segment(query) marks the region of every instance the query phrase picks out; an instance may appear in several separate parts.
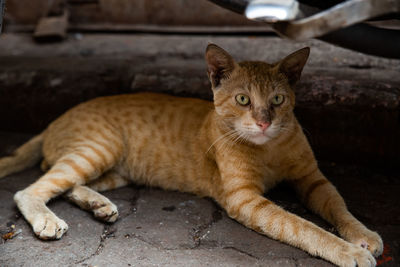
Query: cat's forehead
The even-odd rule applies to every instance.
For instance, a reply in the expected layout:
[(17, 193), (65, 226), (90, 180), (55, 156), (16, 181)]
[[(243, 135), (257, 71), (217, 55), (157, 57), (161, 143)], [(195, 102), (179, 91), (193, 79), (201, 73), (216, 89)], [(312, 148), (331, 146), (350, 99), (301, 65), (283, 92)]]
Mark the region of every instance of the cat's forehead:
[(264, 62), (252, 61), (239, 62), (240, 70), (239, 75), (244, 83), (245, 88), (253, 93), (258, 92), (262, 94), (268, 94), (274, 91), (278, 88), (280, 88), (286, 84), (286, 82), (283, 75), (276, 70), (273, 65)]
[(244, 73), (242, 74), (247, 74), (247, 75), (256, 77), (261, 76), (271, 75), (274, 65), (259, 61), (244, 61), (238, 63)]

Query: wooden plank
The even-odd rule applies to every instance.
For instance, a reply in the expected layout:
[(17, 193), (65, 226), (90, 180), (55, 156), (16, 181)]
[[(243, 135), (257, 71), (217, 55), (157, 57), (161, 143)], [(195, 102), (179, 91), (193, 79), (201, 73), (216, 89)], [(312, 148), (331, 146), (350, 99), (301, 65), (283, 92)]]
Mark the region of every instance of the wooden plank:
[(251, 34), (270, 34), (274, 32), (268, 24), (257, 26), (186, 26), (164, 25), (140, 24), (125, 24), (103, 23), (70, 23), (68, 29), (69, 31), (76, 32), (114, 32), (137, 33), (154, 33), (177, 34)]
[(60, 41), (66, 38), (67, 34), (68, 22), (68, 13), (65, 9), (63, 14), (59, 16), (53, 16), (41, 18), (34, 32), (33, 36), (35, 40), (41, 42), (45, 42)]

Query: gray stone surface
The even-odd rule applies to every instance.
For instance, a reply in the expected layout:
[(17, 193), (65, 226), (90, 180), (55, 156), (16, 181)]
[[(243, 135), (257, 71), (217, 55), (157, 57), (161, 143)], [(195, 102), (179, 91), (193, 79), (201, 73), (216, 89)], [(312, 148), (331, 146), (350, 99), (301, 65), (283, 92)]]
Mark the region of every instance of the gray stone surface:
[[(228, 218), (225, 212), (210, 199), (196, 197), (194, 195), (132, 185), (103, 193), (117, 205), (120, 212), (120, 219), (115, 224), (104, 224), (94, 219), (92, 215), (67, 202), (62, 197), (51, 202), (49, 207), (70, 225), (66, 235), (60, 241), (42, 241), (36, 238), (27, 223), (17, 210), (12, 200), (13, 194), (36, 180), (42, 174), (38, 166), (31, 169), (0, 179), (0, 228), (12, 223), (23, 232), (11, 240), (0, 243), (0, 266), (177, 266), (322, 266), (333, 266), (326, 261), (313, 257), (302, 251), (259, 234)], [(400, 219), (399, 202), (400, 179), (398, 171), (393, 173), (363, 166), (337, 164), (330, 162), (321, 162), (321, 168), (342, 193), (351, 211), (370, 228), (376, 230), (382, 235), (386, 248), (385, 256), (378, 259), (383, 267), (398, 266), (400, 255)], [(267, 196), (281, 206), (288, 210), (314, 222), (329, 231), (336, 232), (329, 225), (303, 207), (296, 198), (294, 192), (284, 184), (268, 192)], [(2, 132), (0, 136), (0, 156), (4, 156), (31, 136), (24, 134), (12, 134)]]

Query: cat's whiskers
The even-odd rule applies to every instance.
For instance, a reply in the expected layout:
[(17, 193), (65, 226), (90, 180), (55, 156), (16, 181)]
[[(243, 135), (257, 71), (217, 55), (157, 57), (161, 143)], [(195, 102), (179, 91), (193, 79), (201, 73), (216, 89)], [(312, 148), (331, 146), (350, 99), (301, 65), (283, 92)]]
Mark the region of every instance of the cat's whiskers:
[(236, 129), (232, 129), (234, 130), (231, 130), (225, 133), (216, 139), (210, 146), (205, 153), (206, 155), (210, 150), (217, 142), (221, 140), (225, 137), (229, 137), (227, 136), (234, 134), (236, 131)]
[(224, 152), (232, 148), (234, 144), (234, 141), (240, 133), (235, 129), (234, 132), (233, 132), (225, 139), (223, 143), (219, 144), (220, 149), (222, 154), (226, 153)]
[(247, 139), (244, 133), (240, 131), (236, 130), (226, 138), (222, 144), (219, 144), (220, 150), (223, 155), (225, 152), (226, 151), (232, 149), (233, 146), (238, 143), (239, 139), (241, 143)]
[(237, 142), (243, 143), (241, 142), (247, 139), (244, 137), (246, 137), (245, 133), (241, 132), (237, 132), (240, 134), (233, 140), (233, 144), (234, 144)]
[(280, 126), (278, 131), (281, 133), (291, 133), (295, 131), (294, 127), (291, 126), (294, 126), (290, 124), (288, 125), (281, 124), (281, 126)]
[[(234, 145), (239, 143), (240, 144), (245, 143), (243, 142), (248, 141), (248, 135), (247, 135), (243, 132), (236, 130), (234, 134), (230, 135), (229, 138), (227, 138), (223, 144), (221, 144), (222, 149), (221, 150), (222, 153), (225, 153), (225, 151), (231, 149)], [(228, 145), (224, 147), (223, 146), (223, 145)], [(236, 137), (235, 135), (236, 133)]]

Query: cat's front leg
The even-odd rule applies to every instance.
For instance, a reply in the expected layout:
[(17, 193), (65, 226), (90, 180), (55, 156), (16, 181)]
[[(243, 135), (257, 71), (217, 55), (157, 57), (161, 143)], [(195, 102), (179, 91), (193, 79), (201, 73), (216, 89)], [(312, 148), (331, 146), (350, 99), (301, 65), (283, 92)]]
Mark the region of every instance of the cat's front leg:
[(383, 243), (381, 237), (375, 232), (369, 230), (349, 212), (343, 199), (332, 184), (325, 178), (318, 168), (316, 168), (304, 176), (299, 174), (300, 178), (291, 180), (304, 202), (310, 209), (319, 214), (325, 219), (336, 227), (342, 237), (350, 242), (367, 249), (376, 257), (382, 254), (383, 250)]
[(251, 179), (246, 179), (221, 179), (229, 182), (223, 183), (223, 188), (216, 199), (226, 210), (231, 217), (237, 220), (246, 226), (256, 231), (278, 240), (302, 249), (315, 256), (319, 256), (331, 262), (340, 266), (357, 266), (361, 267), (368, 266), (375, 266), (376, 262), (374, 258), (368, 250), (348, 242), (320, 228), (314, 224), (284, 210), (267, 199), (263, 197), (260, 186), (251, 182)]

